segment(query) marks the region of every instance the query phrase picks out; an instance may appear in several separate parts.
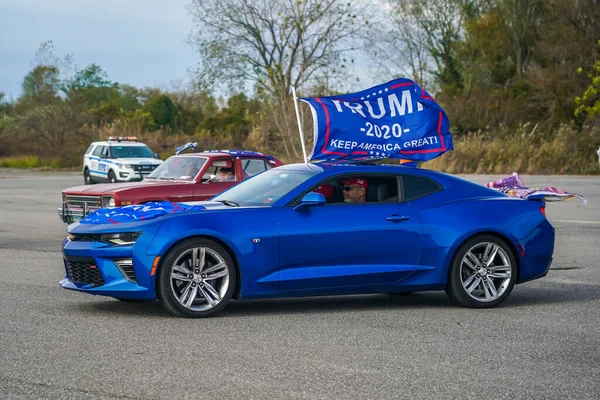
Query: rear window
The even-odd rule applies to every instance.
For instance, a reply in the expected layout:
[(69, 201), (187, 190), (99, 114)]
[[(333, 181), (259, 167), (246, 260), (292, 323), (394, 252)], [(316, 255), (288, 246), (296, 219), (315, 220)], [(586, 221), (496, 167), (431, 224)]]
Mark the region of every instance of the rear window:
[(403, 189), (403, 196), (405, 201), (408, 201), (423, 197), (441, 190), (441, 186), (437, 183), (431, 179), (424, 177), (408, 175), (402, 175)]

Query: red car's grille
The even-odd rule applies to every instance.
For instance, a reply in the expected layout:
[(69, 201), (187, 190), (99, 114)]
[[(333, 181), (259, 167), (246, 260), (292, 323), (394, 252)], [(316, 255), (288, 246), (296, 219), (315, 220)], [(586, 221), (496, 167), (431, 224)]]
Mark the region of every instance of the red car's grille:
[(86, 204), (88, 208), (101, 208), (101, 201), (99, 196), (81, 196), (67, 195), (66, 198), (68, 206), (78, 208), (85, 208)]

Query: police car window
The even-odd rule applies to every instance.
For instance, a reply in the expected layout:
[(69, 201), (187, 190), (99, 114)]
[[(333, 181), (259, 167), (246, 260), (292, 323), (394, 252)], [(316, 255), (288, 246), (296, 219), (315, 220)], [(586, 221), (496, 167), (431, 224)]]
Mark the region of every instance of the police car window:
[(241, 161), (244, 174), (248, 177), (253, 176), (261, 172), (264, 172), (267, 168), (266, 164), (264, 160), (256, 159), (242, 159)]
[(102, 157), (109, 157), (109, 147), (107, 146), (103, 146), (100, 155)]
[(93, 143), (92, 145), (90, 145), (85, 153), (87, 155), (91, 153), (94, 147)]
[(114, 158), (153, 158), (154, 155), (150, 148), (146, 146), (135, 146), (127, 145), (123, 146), (115, 145), (111, 145), (111, 156)]
[(94, 150), (92, 155), (98, 157), (100, 157), (103, 149), (104, 149), (104, 146), (99, 145), (97, 146), (96, 146)]
[(403, 188), (403, 192), (404, 200), (408, 201), (423, 197), (441, 190), (441, 186), (434, 181), (428, 178), (410, 175), (402, 175)]

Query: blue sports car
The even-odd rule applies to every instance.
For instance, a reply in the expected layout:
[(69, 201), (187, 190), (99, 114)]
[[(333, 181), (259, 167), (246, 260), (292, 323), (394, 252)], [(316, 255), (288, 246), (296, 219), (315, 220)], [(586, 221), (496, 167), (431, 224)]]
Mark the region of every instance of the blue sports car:
[(401, 165), (308, 163), (286, 165), (269, 170), (235, 186), (208, 201), (191, 203), (158, 203), (101, 210), (70, 226), (62, 247), (66, 276), (60, 283), (63, 288), (126, 300), (158, 300), (171, 313), (185, 317), (209, 317), (223, 310), (232, 299), (245, 299), (373, 293), (400, 294), (418, 291), (445, 290), (453, 301), (461, 306), (487, 308), (496, 306), (507, 298), (515, 285), (545, 276), (553, 258), (555, 232), (545, 215), (545, 202), (537, 200), (515, 199), (493, 190), (446, 174)]

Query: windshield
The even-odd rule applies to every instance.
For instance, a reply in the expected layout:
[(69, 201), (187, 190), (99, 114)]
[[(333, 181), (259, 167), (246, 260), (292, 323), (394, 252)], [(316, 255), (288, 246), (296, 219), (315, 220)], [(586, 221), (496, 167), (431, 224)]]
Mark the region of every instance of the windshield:
[(311, 177), (318, 173), (317, 171), (313, 172), (307, 171), (296, 171), (272, 169), (259, 174), (235, 186), (212, 199), (214, 201), (226, 201), (239, 204), (241, 206), (260, 206), (268, 205), (275, 202)]
[(110, 145), (110, 151), (112, 158), (154, 158), (154, 154), (148, 146), (142, 145), (137, 146), (127, 145), (123, 146), (115, 145)]
[(203, 167), (207, 160), (206, 158), (202, 157), (176, 156), (172, 156), (155, 169), (146, 179), (156, 179), (179, 180), (192, 181), (196, 180), (196, 177)]

